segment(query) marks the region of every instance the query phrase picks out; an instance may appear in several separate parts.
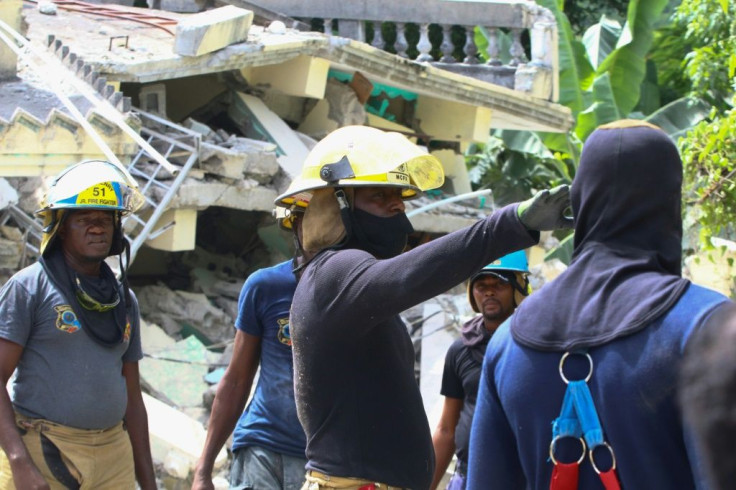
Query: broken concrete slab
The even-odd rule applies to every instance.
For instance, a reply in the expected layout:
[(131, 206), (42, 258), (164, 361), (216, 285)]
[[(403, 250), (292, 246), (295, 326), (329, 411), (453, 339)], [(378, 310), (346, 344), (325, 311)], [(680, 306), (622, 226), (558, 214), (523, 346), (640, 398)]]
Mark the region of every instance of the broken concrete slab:
[(186, 207), (204, 209), (210, 206), (219, 206), (242, 210), (271, 212), (273, 208), (273, 203), (278, 194), (276, 190), (260, 186), (257, 182), (250, 179), (244, 179), (233, 183), (219, 182), (204, 182), (193, 179), (186, 179), (180, 188), (176, 197), (172, 200), (171, 207)]
[[(167, 461), (178, 460), (184, 463), (184, 468), (188, 468), (187, 475), (191, 472), (203, 448), (206, 437), (206, 431), (202, 424), (160, 401), (144, 393), (143, 397), (147, 412), (152, 455), (155, 461), (163, 463)], [(215, 469), (221, 469), (227, 462), (227, 450), (223, 447), (216, 457), (214, 463)], [(184, 470), (180, 470), (176, 473), (183, 474)]]
[(221, 274), (205, 268), (197, 267), (190, 270), (190, 276), (192, 279), (192, 290), (202, 293), (211, 298), (216, 299), (219, 297), (224, 296), (237, 300), (239, 296), (243, 281), (230, 280), (220, 278)]
[(327, 60), (311, 56), (301, 55), (279, 64), (245, 68), (241, 72), (251, 85), (268, 88), (279, 91), (287, 95), (320, 99), (324, 97), (326, 85), (330, 64)]
[(359, 100), (353, 88), (348, 85), (333, 79), (327, 82), (324, 99), (318, 101), (305, 118), (298, 130), (318, 140), (323, 138), (332, 131), (340, 127), (351, 125), (363, 125), (366, 120), (366, 112), (364, 106)]
[(192, 118), (187, 118), (182, 124), (183, 126), (196, 132), (202, 135), (203, 138), (208, 138), (212, 136), (214, 132), (209, 126), (196, 120)]
[(0, 210), (7, 208), (11, 204), (17, 204), (19, 198), (18, 193), (14, 187), (4, 178), (0, 178)]
[(175, 35), (174, 52), (182, 56), (198, 56), (216, 51), (232, 44), (245, 41), (253, 20), (254, 12), (229, 5), (189, 16), (178, 22)]
[(277, 158), (275, 152), (275, 145), (270, 149), (262, 150), (263, 145), (253, 144), (251, 139), (234, 137), (222, 144), (218, 145), (202, 142), (200, 146), (199, 167), (203, 170), (210, 173), (228, 178), (239, 179), (246, 175), (263, 184), (270, 182), (279, 169)]
[(306, 99), (302, 97), (293, 96), (285, 94), (276, 90), (265, 90), (261, 96), (264, 103), (282, 119), (295, 127), (304, 118), (304, 108)]
[[(236, 281), (240, 281), (245, 279), (250, 271), (248, 264), (240, 257), (230, 254), (221, 254), (213, 253), (199, 246), (195, 250), (184, 253), (181, 258), (181, 262), (192, 270), (199, 268), (207, 269), (222, 278), (230, 278)], [(237, 298), (237, 295), (233, 297)]]
[(209, 371), (209, 364), (214, 363), (217, 355), (209, 352), (204, 345), (193, 335), (171, 345), (149, 352), (139, 363), (142, 383), (160, 398), (168, 400), (180, 409), (201, 407), (203, 393), (207, 390), (208, 386), (204, 379)]
[(13, 226), (0, 226), (0, 236), (9, 240), (20, 242), (23, 238), (23, 234), (20, 229)]
[(167, 322), (173, 320), (180, 325), (180, 329), (185, 326), (191, 327), (211, 343), (227, 341), (232, 338), (232, 327), (234, 319), (221, 310), (215, 307), (204, 294), (185, 291), (173, 291), (162, 285), (152, 285), (139, 288), (137, 293), (141, 311), (149, 319), (167, 329)]
[(153, 323), (141, 319), (141, 336), (142, 346), (145, 353), (150, 353), (169, 348), (177, 342), (171, 337), (159, 326)]
[[(21, 12), (23, 5), (22, 0), (6, 0), (0, 3), (0, 20), (6, 23), (12, 28), (16, 30), (20, 30), (22, 25)], [(0, 79), (7, 79), (16, 76), (18, 58), (14, 51), (8, 48), (3, 41), (0, 45)]]
[(240, 92), (236, 92), (236, 96), (228, 110), (228, 114), (233, 121), (252, 121), (256, 121), (257, 134), (247, 134), (255, 129), (251, 127), (242, 127), (240, 131), (247, 136), (255, 138), (259, 136), (277, 145), (278, 161), (284, 171), (293, 178), (299, 175), (303, 163), (308, 153), (308, 149), (292, 129), (277, 115), (266, 106), (262, 100), (257, 97)]
[[(160, 216), (151, 234), (145, 244), (151, 248), (168, 251), (178, 251), (191, 250), (195, 248), (197, 213), (197, 209), (180, 209), (168, 209)], [(142, 217), (147, 215), (141, 212)]]
[(147, 0), (147, 2), (151, 8), (174, 12), (185, 13), (189, 13), (200, 12), (205, 9), (208, 3), (208, 0)]
[(205, 294), (193, 293), (186, 291), (177, 291), (177, 294), (183, 298), (187, 305), (187, 313), (186, 317), (194, 328), (205, 337), (212, 342), (225, 342), (231, 340), (233, 335), (233, 325), (235, 319), (212, 304)]
[(17, 269), (23, 257), (23, 244), (19, 241), (2, 238), (0, 238), (0, 269)]
[(232, 318), (234, 319), (237, 318), (238, 312), (238, 304), (237, 300), (231, 300), (225, 297), (220, 296), (213, 299), (216, 306), (222, 310)]

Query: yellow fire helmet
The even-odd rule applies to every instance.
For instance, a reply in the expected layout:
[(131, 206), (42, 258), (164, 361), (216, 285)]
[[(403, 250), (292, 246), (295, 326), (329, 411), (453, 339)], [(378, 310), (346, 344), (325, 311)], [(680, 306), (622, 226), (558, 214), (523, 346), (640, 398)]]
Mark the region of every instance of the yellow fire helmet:
[(136, 211), (144, 204), (145, 198), (138, 190), (138, 185), (126, 170), (110, 162), (99, 160), (87, 160), (68, 167), (54, 179), (41, 203), (41, 208), (35, 213), (45, 221), (40, 249), (42, 255), (53, 240), (60, 224), (65, 210), (80, 209), (98, 209), (118, 212), (120, 216)]
[(286, 191), (276, 199), (275, 205), (286, 207), (294, 205), (307, 208), (314, 190), (329, 187), (387, 186), (401, 188), (403, 199), (410, 199), (417, 196), (419, 192), (437, 188), (444, 184), (444, 174), (442, 165), (437, 159), (407, 139), (404, 135), (394, 132), (387, 132), (367, 126), (346, 126), (332, 132), (315, 145), (306, 158), (300, 175), (294, 180)]

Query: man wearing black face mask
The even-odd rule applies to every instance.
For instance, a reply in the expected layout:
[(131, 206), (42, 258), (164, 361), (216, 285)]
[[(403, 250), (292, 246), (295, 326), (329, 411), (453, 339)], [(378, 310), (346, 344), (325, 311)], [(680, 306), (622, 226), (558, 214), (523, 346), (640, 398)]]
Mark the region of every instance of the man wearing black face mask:
[(276, 202), (278, 206), (305, 206), (300, 247), (310, 259), (301, 273), (290, 315), (294, 360), (295, 393), (298, 415), (307, 436), (307, 471), (305, 489), (342, 488), (408, 488), (419, 490), (429, 488), (434, 470), (434, 453), (430, 430), (414, 375), (414, 346), (398, 313), (456, 286), (487, 263), (507, 253), (530, 246), (538, 240), (538, 231), (569, 225), (562, 215), (568, 201), (567, 187), (544, 192), (520, 205), (511, 205), (469, 227), (401, 254), (412, 227), (404, 212), (404, 201), (424, 190), (441, 187), (444, 177), (441, 164), (401, 135), (359, 126), (338, 129), (321, 141), (308, 155), (300, 176)]

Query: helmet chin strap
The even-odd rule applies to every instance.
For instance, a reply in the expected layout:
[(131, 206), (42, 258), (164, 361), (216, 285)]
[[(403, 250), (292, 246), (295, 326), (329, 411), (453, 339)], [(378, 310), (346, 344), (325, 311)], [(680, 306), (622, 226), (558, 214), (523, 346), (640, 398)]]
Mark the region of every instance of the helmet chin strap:
[(334, 192), (340, 210), (340, 214), (343, 225), (345, 228), (345, 236), (341, 242), (333, 248), (342, 248), (351, 238), (355, 230), (353, 226), (350, 203), (343, 188), (337, 187)]

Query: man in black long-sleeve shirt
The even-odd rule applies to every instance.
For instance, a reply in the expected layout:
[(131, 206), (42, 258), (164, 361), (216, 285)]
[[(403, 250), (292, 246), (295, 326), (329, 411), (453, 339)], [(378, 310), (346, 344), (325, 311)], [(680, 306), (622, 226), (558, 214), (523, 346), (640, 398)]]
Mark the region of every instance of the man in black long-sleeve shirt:
[(345, 127), (332, 132), (310, 152), (300, 176), (276, 204), (306, 206), (302, 229), (301, 248), (312, 258), (301, 273), (290, 316), (295, 366), (295, 390), (299, 417), (307, 436), (307, 488), (407, 488), (423, 490), (430, 486), (434, 468), (434, 455), (430, 430), (413, 370), (414, 354), (412, 342), (398, 313), (456, 286), (493, 259), (536, 243), (539, 229), (551, 229), (568, 224), (561, 214), (567, 203), (567, 188), (554, 189), (520, 205), (510, 205), (473, 225), (401, 254), (412, 228), (404, 212), (404, 200), (443, 183), (441, 164), (402, 136), (365, 127)]

